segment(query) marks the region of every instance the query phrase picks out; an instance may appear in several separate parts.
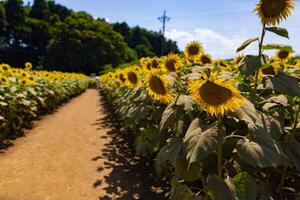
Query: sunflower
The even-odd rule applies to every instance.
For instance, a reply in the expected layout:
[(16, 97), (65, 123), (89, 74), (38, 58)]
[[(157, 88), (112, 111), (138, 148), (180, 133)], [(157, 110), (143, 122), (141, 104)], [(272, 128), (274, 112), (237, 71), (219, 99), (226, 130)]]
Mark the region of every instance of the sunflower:
[(0, 67), (0, 72), (1, 72), (7, 76), (11, 76), (12, 75), (12, 71), (11, 67), (7, 64), (1, 64)]
[(218, 59), (216, 63), (218, 67), (223, 68), (229, 69), (230, 67), (230, 66), (226, 60)]
[(165, 103), (169, 103), (172, 99), (173, 97), (169, 90), (168, 86), (168, 82), (166, 78), (161, 75), (159, 70), (155, 70), (153, 69), (149, 71), (148, 71), (145, 77), (145, 81), (146, 89), (149, 95), (153, 97), (153, 98), (157, 100)]
[(193, 81), (189, 83), (189, 88), (192, 96), (194, 100), (198, 103), (201, 108), (205, 110), (211, 115), (216, 116), (223, 115), (230, 111), (234, 112), (237, 109), (244, 103), (244, 99), (239, 90), (233, 86), (231, 81), (226, 81), (222, 79), (217, 79), (215, 74), (211, 73), (210, 78), (205, 75), (202, 77), (205, 79)]
[(232, 64), (237, 65), (238, 65), (245, 56), (242, 54), (237, 54), (235, 58), (233, 59)]
[(140, 81), (139, 76), (136, 71), (132, 70), (133, 69), (128, 69), (126, 72), (126, 74), (129, 88), (130, 87), (134, 87), (138, 86)]
[(188, 43), (186, 47), (185, 46), (185, 51), (184, 51), (186, 58), (193, 60), (199, 57), (203, 50), (202, 44), (200, 42), (196, 41), (191, 41), (193, 42)]
[(122, 87), (126, 85), (126, 77), (121, 71), (118, 75), (118, 78), (120, 83)]
[(283, 50), (279, 50), (276, 54), (274, 58), (276, 60), (282, 61), (286, 61), (290, 59), (292, 57), (292, 53), (289, 52), (289, 51), (282, 49)]
[(295, 6), (295, 0), (260, 0), (258, 4), (256, 6), (255, 10), (254, 10), (260, 18), (262, 23), (262, 24), (269, 25), (276, 25), (278, 24), (284, 19), (291, 15), (291, 11), (294, 10)]
[(160, 68), (159, 67), (159, 63), (158, 58), (157, 59), (156, 57), (152, 59), (151, 62), (151, 68), (156, 69)]
[(179, 70), (182, 65), (182, 63), (180, 57), (177, 55), (172, 53), (170, 54), (164, 59), (163, 63), (163, 67), (165, 71), (170, 72), (175, 72)]
[(208, 54), (201, 54), (200, 59), (201, 64), (204, 65), (209, 64), (213, 64), (213, 61), (210, 55)]
[(30, 71), (32, 68), (32, 63), (28, 62), (26, 62), (25, 65), (25, 70), (26, 70)]
[(25, 86), (29, 84), (30, 84), (31, 81), (29, 79), (25, 78), (21, 80), (20, 80), (19, 84), (23, 86)]
[(0, 76), (0, 81), (1, 85), (5, 85), (9, 84), (9, 82), (8, 78), (4, 76)]
[(275, 75), (275, 77), (278, 73), (280, 69), (280, 65), (279, 64), (274, 62), (275, 63), (271, 63), (268, 67), (265, 68), (261, 68), (260, 70), (261, 74), (266, 75)]
[(32, 82), (36, 81), (35, 80), (34, 76), (31, 76), (27, 78)]

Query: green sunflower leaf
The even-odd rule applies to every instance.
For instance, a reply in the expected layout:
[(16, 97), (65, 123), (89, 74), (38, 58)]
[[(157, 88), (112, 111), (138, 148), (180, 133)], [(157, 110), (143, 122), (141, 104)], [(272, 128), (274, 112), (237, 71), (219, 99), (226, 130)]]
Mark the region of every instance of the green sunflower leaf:
[(259, 39), (257, 36), (256, 38), (252, 38), (245, 41), (241, 46), (237, 48), (237, 53), (243, 50), (252, 43), (259, 40)]
[(263, 127), (259, 125), (253, 124), (248, 124), (249, 131), (251, 140), (242, 139), (237, 142), (236, 149), (238, 153), (242, 160), (251, 165), (257, 167), (265, 168), (268, 167), (276, 167), (284, 164), (288, 164), (287, 158), (283, 150), (271, 136), (268, 132), (267, 127)]
[(270, 76), (268, 81), (267, 82), (267, 88), (273, 89), (274, 90), (279, 93), (284, 94), (286, 94), (292, 96), (296, 96), (300, 97), (300, 88), (298, 84), (300, 80), (298, 78), (291, 76), (288, 75), (283, 72), (280, 71), (277, 76)]
[(300, 153), (299, 148), (300, 150), (300, 144), (294, 137), (290, 135), (286, 135), (282, 141), (280, 143), (284, 151), (287, 155), (288, 157), (293, 163), (296, 167), (297, 170), (300, 171)]
[(263, 48), (265, 50), (283, 50), (287, 51), (291, 53), (294, 53), (295, 52), (291, 46), (287, 45), (278, 44), (274, 43), (269, 43), (271, 44), (264, 45)]
[(208, 177), (208, 182), (206, 187), (205, 190), (208, 194), (211, 199), (214, 200), (226, 199), (227, 200), (246, 200), (243, 196), (238, 186), (237, 185), (232, 179), (228, 178), (224, 180), (220, 178), (215, 175)]
[(282, 37), (288, 38), (289, 40), (289, 35), (288, 31), (284, 28), (276, 27), (267, 27), (266, 30), (270, 32), (272, 32)]
[(233, 178), (234, 183), (236, 183), (237, 184), (239, 188), (241, 193), (245, 200), (256, 200), (257, 196), (256, 181), (249, 173), (245, 172), (242, 172), (238, 174)]
[(171, 194), (169, 199), (172, 200), (190, 200), (194, 199), (196, 195), (191, 190), (189, 187), (180, 183), (179, 182), (176, 178), (172, 178), (171, 183), (172, 188), (171, 190)]
[(241, 65), (239, 67), (240, 70), (243, 75), (248, 76), (252, 74), (253, 74), (264, 65), (263, 59), (258, 56), (248, 55), (242, 60)]
[[(203, 131), (200, 127), (196, 128), (195, 130), (195, 127), (191, 128), (191, 126), (194, 126), (194, 123), (192, 123), (184, 139), (185, 143), (186, 145), (187, 143), (187, 160), (188, 158), (190, 164), (194, 162), (201, 161), (203, 160), (217, 149), (218, 139), (218, 132), (219, 134), (217, 123), (213, 123), (210, 127)], [(192, 132), (191, 129), (194, 129)], [(197, 123), (196, 121), (195, 124)]]

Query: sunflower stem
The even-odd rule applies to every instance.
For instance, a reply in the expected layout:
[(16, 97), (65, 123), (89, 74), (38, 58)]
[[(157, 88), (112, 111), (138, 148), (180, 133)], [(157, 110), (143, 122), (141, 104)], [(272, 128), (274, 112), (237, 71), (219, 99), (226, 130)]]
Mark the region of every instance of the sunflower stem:
[[(294, 136), (296, 133), (297, 128), (297, 124), (299, 116), (300, 110), (300, 105), (298, 105), (298, 110), (296, 107), (296, 110), (294, 122), (292, 132)], [(296, 102), (295, 104), (297, 105)]]
[(285, 165), (283, 169), (280, 182), (279, 186), (280, 190), (280, 200), (283, 200), (284, 199), (283, 192), (284, 189), (283, 188), (285, 183), (287, 168), (289, 168)]
[[(261, 60), (262, 58), (262, 51), (263, 43), (266, 31), (265, 27), (266, 28), (265, 24), (264, 23), (263, 26), (261, 36), (259, 42), (259, 55), (258, 55)], [(257, 69), (255, 75), (255, 81), (254, 90), (254, 94), (257, 98), (258, 97), (256, 93), (257, 93), (258, 80), (259, 70), (260, 69)]]
[(222, 123), (222, 119), (221, 115), (218, 115), (218, 128), (219, 132), (218, 139), (218, 151), (217, 149), (218, 163), (217, 165), (218, 169), (218, 175), (221, 179), (222, 177), (222, 154), (223, 140)]

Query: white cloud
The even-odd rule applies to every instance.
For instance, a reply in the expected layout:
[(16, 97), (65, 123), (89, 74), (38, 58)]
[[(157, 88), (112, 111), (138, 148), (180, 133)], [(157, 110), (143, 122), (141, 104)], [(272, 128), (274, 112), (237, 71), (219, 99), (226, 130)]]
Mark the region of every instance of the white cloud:
[[(246, 30), (242, 30), (243, 34), (238, 34), (228, 37), (218, 33), (210, 29), (202, 29), (198, 28), (191, 32), (184, 31), (180, 31), (175, 29), (166, 32), (166, 37), (173, 40), (177, 41), (177, 43), (180, 49), (183, 50), (186, 44), (191, 41), (194, 40), (200, 41), (203, 45), (206, 52), (210, 54), (215, 58), (229, 58), (234, 56), (237, 48), (247, 39), (250, 38), (245, 34)], [(246, 53), (255, 53), (256, 46), (250, 46)]]

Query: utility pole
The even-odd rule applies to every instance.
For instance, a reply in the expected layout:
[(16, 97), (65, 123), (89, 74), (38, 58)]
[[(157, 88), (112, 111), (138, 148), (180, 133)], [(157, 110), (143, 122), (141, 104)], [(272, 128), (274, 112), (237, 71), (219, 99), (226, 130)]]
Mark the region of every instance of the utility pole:
[(163, 30), (163, 37), (165, 34), (165, 30), (166, 22), (170, 21), (171, 18), (166, 16), (166, 11), (164, 10), (163, 16), (159, 17), (158, 18), (159, 21), (163, 23), (162, 32)]
[(164, 9), (163, 15), (159, 17), (158, 18), (159, 21), (162, 22), (163, 26), (162, 27), (162, 36), (163, 34), (162, 42), (161, 55), (163, 55), (165, 51), (165, 41), (164, 43), (165, 32), (166, 22), (170, 21), (171, 18), (166, 16), (166, 12)]

